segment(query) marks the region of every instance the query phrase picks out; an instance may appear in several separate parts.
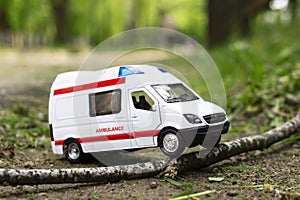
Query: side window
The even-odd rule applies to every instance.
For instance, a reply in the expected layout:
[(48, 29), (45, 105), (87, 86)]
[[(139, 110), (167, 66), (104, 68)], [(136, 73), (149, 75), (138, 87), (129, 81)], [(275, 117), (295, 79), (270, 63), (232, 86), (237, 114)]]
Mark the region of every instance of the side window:
[(138, 109), (146, 110), (150, 110), (153, 105), (154, 105), (154, 101), (143, 91), (142, 90), (140, 91), (136, 91), (131, 93), (132, 100), (135, 108)]
[(110, 91), (102, 92), (91, 94), (89, 95), (90, 109), (90, 116), (98, 116), (111, 114), (115, 114), (120, 112), (121, 110), (121, 90), (112, 90)]

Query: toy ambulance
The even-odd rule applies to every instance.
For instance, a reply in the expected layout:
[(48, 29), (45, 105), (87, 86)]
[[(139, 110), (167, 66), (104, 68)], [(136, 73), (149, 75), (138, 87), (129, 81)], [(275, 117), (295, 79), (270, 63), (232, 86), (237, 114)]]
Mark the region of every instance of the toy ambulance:
[(54, 154), (64, 154), (71, 163), (81, 162), (86, 153), (127, 149), (138, 149), (150, 147), (159, 147), (164, 154), (171, 157), (179, 156), (186, 148), (200, 144), (205, 147), (213, 146), (220, 141), (221, 134), (228, 132), (229, 124), (225, 111), (220, 107), (212, 103), (205, 101), (183, 82), (168, 72), (155, 66), (143, 65), (135, 65), (131, 66), (119, 66), (96, 71), (78, 71), (62, 73), (58, 75), (52, 85), (49, 102), (49, 121), (51, 136), (51, 143)]

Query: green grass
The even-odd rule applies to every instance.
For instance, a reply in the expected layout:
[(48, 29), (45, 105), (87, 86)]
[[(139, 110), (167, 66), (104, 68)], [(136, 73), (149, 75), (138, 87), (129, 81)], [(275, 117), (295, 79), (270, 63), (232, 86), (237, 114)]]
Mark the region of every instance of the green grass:
[(278, 126), (295, 115), (300, 112), (300, 56), (300, 46), (298, 45), (299, 29), (296, 28), (300, 20), (299, 18), (295, 19), (291, 22), (287, 23), (278, 22), (274, 24), (269, 24), (263, 21), (263, 14), (257, 18), (252, 35), (249, 39), (241, 39), (233, 38), (226, 44), (210, 51), (211, 55), (214, 59), (222, 74), (227, 92), (227, 100), (228, 104), (227, 109), (230, 119), (234, 122), (231, 131), (236, 132), (244, 131), (255, 134), (260, 133), (274, 127)]
[(0, 128), (1, 133), (0, 138), (1, 143), (0, 148), (4, 149), (12, 144), (16, 147), (23, 148), (42, 146), (43, 147), (48, 146), (49, 140), (44, 137), (49, 135), (49, 130), (47, 120), (47, 116), (39, 110), (19, 104), (17, 104), (11, 109), (1, 109), (0, 114), (1, 123)]

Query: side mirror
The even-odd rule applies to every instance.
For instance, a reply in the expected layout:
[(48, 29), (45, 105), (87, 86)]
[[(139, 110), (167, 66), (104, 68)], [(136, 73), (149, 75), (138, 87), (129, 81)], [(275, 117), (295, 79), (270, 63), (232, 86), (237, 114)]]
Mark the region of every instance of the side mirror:
[(153, 105), (150, 110), (152, 111), (156, 111), (158, 109), (158, 105)]

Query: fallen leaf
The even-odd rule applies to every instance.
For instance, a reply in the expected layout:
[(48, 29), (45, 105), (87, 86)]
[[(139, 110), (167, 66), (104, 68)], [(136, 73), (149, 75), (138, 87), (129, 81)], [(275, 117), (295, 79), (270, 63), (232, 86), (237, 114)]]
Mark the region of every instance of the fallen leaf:
[(225, 178), (223, 177), (208, 177), (208, 181), (211, 182), (220, 182), (224, 181)]

